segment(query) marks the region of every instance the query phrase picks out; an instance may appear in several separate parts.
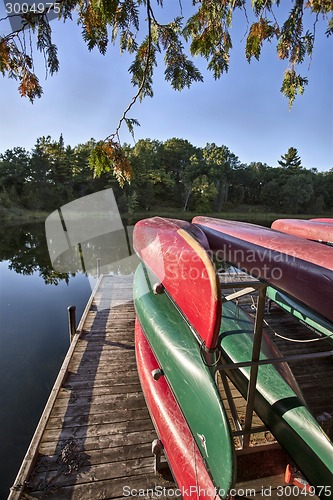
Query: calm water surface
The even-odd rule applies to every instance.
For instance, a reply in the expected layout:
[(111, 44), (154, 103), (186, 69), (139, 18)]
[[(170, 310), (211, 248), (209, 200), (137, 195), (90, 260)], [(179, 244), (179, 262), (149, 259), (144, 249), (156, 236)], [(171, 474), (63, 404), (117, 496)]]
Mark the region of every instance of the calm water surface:
[(69, 345), (67, 307), (73, 303), (77, 308), (77, 319), (80, 318), (91, 292), (91, 288), (87, 277), (79, 273), (71, 275), (57, 273), (52, 269), (45, 239), (44, 224), (31, 224), (0, 227), (0, 465), (0, 499), (7, 498), (10, 486), (12, 485), (44, 407)]

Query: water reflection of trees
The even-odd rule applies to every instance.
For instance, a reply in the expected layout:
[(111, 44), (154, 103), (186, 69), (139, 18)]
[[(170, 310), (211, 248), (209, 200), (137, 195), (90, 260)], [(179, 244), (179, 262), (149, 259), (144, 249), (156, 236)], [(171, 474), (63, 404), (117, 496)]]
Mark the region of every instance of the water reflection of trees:
[(97, 259), (99, 263), (99, 271), (104, 274), (132, 274), (138, 263), (138, 259), (132, 255), (133, 251), (130, 247), (132, 238), (132, 228), (126, 228), (126, 232), (121, 230), (105, 234), (85, 241), (66, 250), (52, 263), (50, 258), (46, 239), (44, 222), (35, 224), (13, 225), (0, 228), (0, 261), (9, 261), (8, 267), (17, 273), (27, 275), (38, 273), (45, 283), (56, 285), (62, 281), (69, 283), (70, 278), (75, 276), (79, 272), (96, 277), (97, 273)]
[(15, 225), (4, 226), (0, 227), (0, 261), (9, 261), (8, 268), (19, 274), (30, 275), (36, 272), (44, 280), (45, 284), (50, 284), (57, 285), (62, 281), (69, 283), (70, 276), (75, 276), (75, 273), (70, 273), (60, 272), (54, 269), (50, 260), (45, 235), (45, 227), (43, 223), (37, 223), (33, 224)]

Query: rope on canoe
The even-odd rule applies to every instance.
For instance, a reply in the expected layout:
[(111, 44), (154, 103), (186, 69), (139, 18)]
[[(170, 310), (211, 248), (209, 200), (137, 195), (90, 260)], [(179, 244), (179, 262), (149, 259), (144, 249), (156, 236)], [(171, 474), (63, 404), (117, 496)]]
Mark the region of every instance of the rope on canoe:
[(320, 341), (330, 339), (328, 338), (333, 338), (333, 334), (331, 335), (326, 335), (322, 337), (310, 339), (302, 339), (304, 340), (293, 339), (286, 337), (280, 334), (279, 334), (273, 330), (274, 331), (274, 335), (278, 337), (287, 341), (299, 343), (307, 343)]

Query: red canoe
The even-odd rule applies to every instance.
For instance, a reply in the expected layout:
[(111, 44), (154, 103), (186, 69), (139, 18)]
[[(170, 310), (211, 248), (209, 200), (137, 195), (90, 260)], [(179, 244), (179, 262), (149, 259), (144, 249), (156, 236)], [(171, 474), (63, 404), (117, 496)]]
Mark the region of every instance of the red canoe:
[(177, 484), (183, 499), (210, 499), (219, 500), (220, 496), (216, 495), (215, 487), (208, 473), (200, 452), (187, 423), (178, 405), (166, 380), (163, 376), (156, 380), (151, 376), (153, 371), (160, 368), (147, 340), (138, 320), (136, 320), (135, 329), (135, 349), (139, 376), (149, 410), (159, 437), (163, 440), (164, 450), (171, 468), (177, 480)]
[(333, 321), (332, 295), (333, 285), (333, 248), (253, 224), (203, 217), (195, 217), (192, 221), (205, 232), (211, 248), (221, 260), (225, 260), (229, 262), (297, 299), (330, 321)]
[[(221, 321), (221, 289), (214, 268), (207, 253), (209, 246), (205, 235), (199, 228), (187, 222), (176, 220), (156, 217), (139, 221), (135, 226), (133, 236), (134, 248), (139, 257), (143, 260), (167, 291), (194, 329), (198, 337), (204, 342), (207, 349), (215, 349), (217, 344)], [(202, 300), (205, 296), (205, 308), (202, 308)]]
[(333, 224), (333, 218), (316, 218), (312, 219), (309, 220), (313, 221), (320, 222), (325, 222), (331, 224)]
[(323, 242), (326, 243), (333, 243), (333, 219), (331, 223), (327, 222), (330, 219), (322, 220), (312, 220), (290, 219), (278, 219), (272, 223), (271, 228), (278, 231), (310, 240)]

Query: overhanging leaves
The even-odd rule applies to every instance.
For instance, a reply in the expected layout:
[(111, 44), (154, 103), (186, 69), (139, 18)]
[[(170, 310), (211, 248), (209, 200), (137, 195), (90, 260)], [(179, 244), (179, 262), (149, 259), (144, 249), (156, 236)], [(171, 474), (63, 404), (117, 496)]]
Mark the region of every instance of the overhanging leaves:
[(282, 94), (288, 98), (289, 102), (289, 107), (291, 108), (297, 94), (303, 94), (305, 87), (308, 83), (308, 79), (296, 74), (295, 70), (287, 69), (285, 73), (281, 89)]
[(259, 61), (262, 46), (264, 41), (271, 41), (272, 38), (278, 36), (278, 28), (276, 24), (272, 25), (268, 19), (264, 18), (260, 18), (258, 22), (251, 25), (249, 34), (247, 38), (246, 45), (246, 57), (249, 62), (253, 56)]
[(90, 166), (94, 171), (94, 175), (98, 177), (105, 172), (112, 172), (122, 188), (125, 182), (130, 182), (131, 176), (131, 168), (130, 163), (119, 143), (112, 141), (99, 141), (93, 149), (90, 156), (89, 161)]
[[(176, 17), (168, 24), (159, 24), (155, 10), (164, 6), (162, 0), (63, 0), (56, 4), (59, 19), (71, 19), (74, 9), (78, 10), (79, 23), (82, 27), (82, 34), (90, 51), (96, 47), (104, 55), (109, 43), (119, 43), (120, 50), (134, 54), (134, 59), (129, 68), (132, 84), (140, 89), (139, 99), (153, 95), (153, 70), (158, 63), (157, 54), (162, 49), (164, 53), (165, 77), (175, 89), (181, 90), (193, 82), (202, 81), (202, 75), (186, 52), (184, 40), (190, 44), (190, 51), (193, 56), (201, 56), (208, 60), (208, 69), (213, 72), (215, 78), (220, 78), (222, 74), (228, 71), (232, 46), (231, 29), (234, 15), (237, 10), (245, 13), (244, 22), (249, 23), (246, 11), (250, 4), (244, 0), (199, 0), (193, 2), (195, 12), (186, 21), (181, 17)], [(303, 32), (303, 19), (306, 9), (316, 15), (315, 25), (319, 15), (328, 21), (326, 33), (329, 37), (333, 32), (333, 20), (327, 16), (333, 12), (332, 0), (292, 0), (290, 13), (281, 26), (277, 25), (274, 9), (279, 8), (281, 2), (277, 0), (251, 0), (251, 8), (256, 19), (249, 27), (244, 54), (249, 62), (254, 57), (259, 60), (264, 42), (277, 38), (277, 50), (279, 59), (287, 59), (292, 70), (307, 57), (311, 58), (314, 44), (314, 29)], [(57, 48), (53, 42), (49, 21), (44, 12), (29, 12), (22, 15), (23, 23), (21, 29), (2, 38), (0, 50), (0, 71), (23, 82), (21, 89), (27, 88), (27, 81), (23, 74), (28, 67), (28, 58), (33, 59), (32, 51), (28, 52), (29, 45), (18, 37), (28, 28), (37, 33), (36, 46), (44, 54), (46, 69), (51, 75), (59, 70)], [(42, 94), (37, 88), (38, 77), (29, 76), (30, 100)], [(35, 81), (36, 87), (35, 95), (32, 89)], [(140, 19), (144, 26), (140, 27)]]
[(4, 76), (5, 72), (9, 70), (10, 66), (10, 58), (11, 60), (10, 49), (8, 43), (5, 39), (0, 39), (0, 71)]
[(131, 82), (133, 86), (139, 87), (140, 90), (139, 95), (140, 101), (145, 97), (153, 97), (153, 73), (154, 69), (157, 65), (156, 54), (160, 50), (158, 45), (153, 43), (152, 39), (148, 36), (147, 36), (136, 52), (136, 56), (128, 71), (132, 74)]
[(327, 29), (325, 33), (327, 37), (332, 35), (333, 33), (333, 19), (332, 17), (329, 21)]
[(181, 23), (181, 19), (177, 18), (174, 22), (166, 26), (158, 26), (159, 39), (165, 52), (165, 56), (164, 59), (166, 68), (165, 71), (165, 79), (170, 82), (173, 88), (180, 91), (185, 87), (190, 87), (194, 81), (203, 81), (202, 75), (189, 58), (185, 54), (183, 45), (180, 39)]
[(191, 41), (190, 48), (192, 56), (203, 56), (208, 62), (208, 69), (214, 72), (214, 78), (219, 78), (223, 73), (228, 71), (230, 55), (230, 51), (232, 47), (232, 43), (229, 29), (232, 23), (233, 11), (237, 8), (242, 8), (245, 2), (214, 2), (207, 0), (203, 0), (196, 14), (189, 18), (184, 29), (183, 33), (187, 41)]
[(137, 119), (126, 118), (126, 116), (124, 119), (129, 131), (132, 136), (133, 140), (135, 139), (134, 132), (134, 126), (140, 126), (140, 124)]

